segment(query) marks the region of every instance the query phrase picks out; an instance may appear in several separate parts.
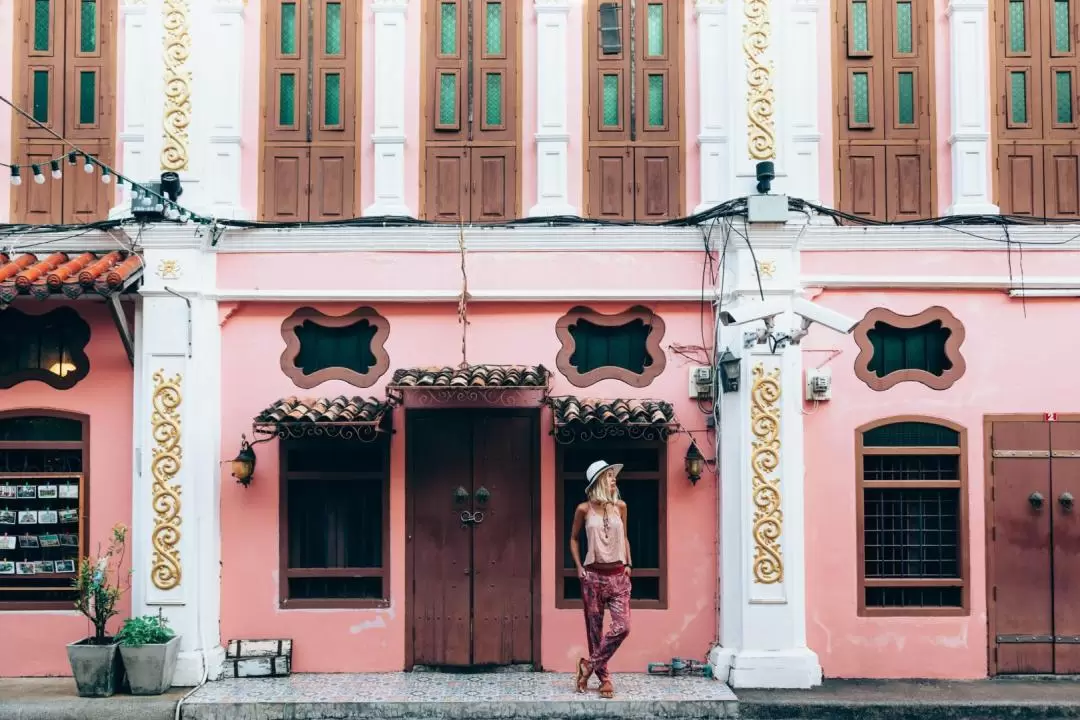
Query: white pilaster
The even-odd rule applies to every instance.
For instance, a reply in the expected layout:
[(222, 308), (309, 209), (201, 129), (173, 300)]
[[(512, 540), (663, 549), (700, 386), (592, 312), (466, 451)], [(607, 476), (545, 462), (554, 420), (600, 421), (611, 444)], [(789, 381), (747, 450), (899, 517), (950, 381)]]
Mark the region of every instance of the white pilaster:
[(815, 203), (820, 200), (820, 169), (819, 150), (821, 135), (818, 121), (821, 99), (821, 78), (828, 77), (828, 69), (819, 66), (820, 29), (819, 24), (819, 0), (786, 0), (790, 4), (785, 8), (783, 3), (774, 3), (774, 12), (783, 12), (774, 16), (775, 21), (783, 24), (782, 69), (784, 92), (778, 99), (782, 112), (787, 153), (784, 164), (788, 177), (784, 186), (778, 190)]
[(990, 81), (988, 14), (988, 0), (950, 0), (947, 11), (950, 26), (951, 130), (949, 141), (952, 152), (952, 203), (946, 214), (997, 214), (1000, 209), (992, 203), (990, 192), (990, 106), (989, 93)]
[(568, 172), (569, 133), (567, 123), (568, 76), (567, 53), (569, 42), (567, 35), (567, 20), (570, 7), (567, 0), (535, 0), (535, 10), (537, 17), (536, 44), (537, 129), (535, 137), (537, 149), (537, 202), (529, 211), (529, 216), (579, 215), (579, 210), (569, 203)]
[[(721, 645), (710, 652), (709, 658), (719, 677), (737, 688), (808, 688), (821, 683), (821, 669), (816, 654), (806, 646), (805, 612), (804, 489), (801, 356), (799, 346), (760, 344), (754, 334), (764, 324), (760, 321), (721, 328), (717, 343), (741, 358), (739, 391), (723, 394), (719, 454), (721, 461)], [(756, 257), (741, 243), (724, 257), (725, 285), (732, 291), (721, 299), (721, 308), (758, 302), (758, 268), (767, 269), (761, 276), (767, 298), (790, 302), (798, 293), (799, 251), (782, 243), (756, 250)], [(787, 334), (800, 326), (790, 310), (775, 317), (775, 332)]]
[(374, 147), (373, 175), (374, 203), (364, 210), (365, 216), (415, 216), (405, 202), (405, 146), (406, 140), (405, 117), (405, 76), (407, 35), (406, 26), (407, 0), (372, 0), (371, 7), (374, 19), (374, 113), (375, 128), (371, 137)]
[(700, 212), (734, 197), (732, 190), (732, 171), (730, 153), (731, 99), (740, 95), (733, 91), (730, 69), (731, 47), (729, 40), (729, 3), (722, 0), (697, 0), (695, 7), (698, 32), (698, 62), (699, 74), (697, 85), (699, 94), (700, 124), (698, 139), (700, 158), (700, 172), (701, 202), (693, 211)]
[(146, 243), (144, 257), (146, 267), (136, 330), (138, 339), (134, 406), (136, 459), (133, 482), (132, 577), (132, 613), (137, 615), (163, 612), (182, 639), (174, 686), (197, 685), (204, 673), (211, 679), (219, 678), (224, 657), (219, 635), (220, 610), (219, 433), (220, 403), (220, 343), (216, 301), (209, 299), (216, 276), (216, 254), (201, 251), (199, 238), (188, 242)]

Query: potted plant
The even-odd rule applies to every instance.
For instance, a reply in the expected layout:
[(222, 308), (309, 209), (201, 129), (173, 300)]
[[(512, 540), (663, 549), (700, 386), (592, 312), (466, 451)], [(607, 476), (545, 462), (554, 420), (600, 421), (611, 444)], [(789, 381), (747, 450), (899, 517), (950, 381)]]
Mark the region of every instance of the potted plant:
[[(107, 635), (107, 622), (118, 613), (117, 602), (130, 585), (130, 570), (124, 573), (122, 568), (126, 545), (127, 527), (118, 523), (112, 528), (110, 545), (103, 554), (98, 549), (98, 556), (81, 558), (73, 585), (77, 592), (76, 609), (86, 617), (94, 627), (94, 636), (67, 645), (67, 652), (79, 695), (85, 697), (108, 697), (114, 694), (120, 686), (123, 678), (123, 669), (116, 639)], [(121, 585), (121, 577), (128, 580), (127, 586)]]
[(115, 638), (120, 642), (120, 652), (130, 687), (132, 695), (159, 695), (171, 687), (179, 648), (180, 637), (167, 625), (167, 621), (159, 610), (158, 616), (150, 615), (128, 618)]

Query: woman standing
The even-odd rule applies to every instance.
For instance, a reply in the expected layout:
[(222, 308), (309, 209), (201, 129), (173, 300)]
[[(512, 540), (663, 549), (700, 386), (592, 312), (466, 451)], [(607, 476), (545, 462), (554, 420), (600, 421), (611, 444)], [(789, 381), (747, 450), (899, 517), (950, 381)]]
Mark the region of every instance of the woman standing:
[[(613, 698), (614, 690), (607, 667), (608, 662), (630, 632), (631, 558), (630, 547), (627, 537), (627, 506), (620, 498), (616, 483), (622, 464), (609, 464), (601, 460), (590, 465), (587, 471), (586, 501), (576, 508), (571, 531), (570, 548), (581, 581), (589, 654), (589, 658), (579, 658), (576, 676), (576, 690), (582, 693), (586, 691), (589, 679), (594, 673), (600, 682), (600, 695), (605, 698)], [(581, 559), (578, 537), (584, 526), (588, 548), (584, 563)], [(605, 607), (611, 616), (609, 632), (603, 636), (603, 623)]]

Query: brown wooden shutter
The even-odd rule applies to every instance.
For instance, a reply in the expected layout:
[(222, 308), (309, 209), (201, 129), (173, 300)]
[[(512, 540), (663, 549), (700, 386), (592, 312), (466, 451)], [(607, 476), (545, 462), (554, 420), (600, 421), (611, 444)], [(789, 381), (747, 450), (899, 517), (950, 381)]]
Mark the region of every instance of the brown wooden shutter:
[(587, 8), (587, 31), (589, 99), (588, 108), (589, 119), (588, 138), (590, 142), (617, 142), (628, 143), (631, 138), (630, 100), (631, 44), (630, 15), (629, 2), (607, 3), (615, 8), (609, 11), (617, 14), (621, 45), (618, 52), (604, 53), (601, 44), (599, 16), (600, 6), (606, 3), (592, 0)]
[[(107, 184), (101, 182), (101, 172), (98, 167), (91, 173), (84, 172), (82, 158), (76, 166), (67, 165), (63, 179), (63, 200), (64, 206), (63, 223), (86, 223), (95, 221), (106, 217), (115, 194), (115, 185), (111, 183)], [(79, 144), (90, 156), (107, 164), (113, 153), (113, 148), (105, 143), (84, 142)]]
[(266, 28), (264, 83), (265, 139), (270, 142), (282, 141), (304, 142), (308, 140), (307, 92), (308, 74), (308, 32), (309, 16), (304, 0), (268, 0), (264, 12)]
[[(47, 164), (49, 160), (63, 153), (63, 147), (58, 144), (35, 144), (24, 147), (18, 159), (22, 162), (26, 162), (27, 166), (21, 169), (21, 185), (13, 187), (12, 217), (18, 222), (41, 224), (60, 222), (62, 217), (63, 183), (50, 177)], [(46, 164), (42, 169), (46, 176), (45, 184), (38, 185), (33, 180), (30, 164)]]
[(1006, 214), (1030, 216), (1041, 216), (1043, 211), (1043, 164), (1042, 145), (1021, 145), (1010, 143), (999, 144), (997, 165), (1000, 173), (999, 180), (999, 200), (1002, 212)]
[[(55, 133), (64, 135), (65, 21), (67, 9), (66, 0), (49, 0), (45, 3), (28, 0), (19, 0), (17, 5), (16, 40), (17, 53), (14, 65), (16, 72), (16, 96), (20, 107)], [(25, 118), (19, 117), (12, 122), (18, 129), (16, 137), (20, 140), (37, 139), (52, 143), (56, 142), (56, 137)], [(47, 18), (43, 13), (47, 8)]]
[(352, 142), (355, 136), (356, 118), (356, 98), (358, 57), (355, 19), (358, 0), (316, 0), (314, 9), (312, 74), (313, 80), (313, 104), (309, 115), (313, 119), (312, 142)]
[(340, 220), (347, 219), (353, 216), (353, 205), (355, 166), (355, 155), (353, 146), (328, 146), (314, 145), (310, 153), (310, 174), (311, 196), (309, 200), (309, 215), (311, 221)]
[(308, 219), (310, 151), (306, 146), (285, 147), (268, 145), (264, 149), (262, 168), (263, 205), (262, 216), (264, 220), (286, 222), (300, 222)]
[(471, 180), (469, 190), (471, 197), (471, 218), (473, 222), (497, 222), (512, 218), (515, 214), (514, 201), (516, 185), (516, 147), (472, 147), (470, 153), (470, 170)]
[(658, 221), (678, 216), (678, 183), (681, 176), (679, 170), (680, 160), (678, 147), (666, 146), (662, 147), (635, 147), (634, 177), (635, 217), (638, 221)]
[(469, 163), (469, 151), (463, 146), (430, 146), (426, 149), (425, 168), (425, 213), (427, 218), (439, 222), (463, 222), (468, 220), (470, 214), (469, 187), (470, 168)]
[(115, 96), (114, 66), (117, 52), (115, 37), (116, 11), (115, 0), (69, 0), (66, 36), (68, 62), (65, 98), (65, 137), (77, 143), (82, 140), (111, 140), (115, 124), (115, 104), (106, 100)]

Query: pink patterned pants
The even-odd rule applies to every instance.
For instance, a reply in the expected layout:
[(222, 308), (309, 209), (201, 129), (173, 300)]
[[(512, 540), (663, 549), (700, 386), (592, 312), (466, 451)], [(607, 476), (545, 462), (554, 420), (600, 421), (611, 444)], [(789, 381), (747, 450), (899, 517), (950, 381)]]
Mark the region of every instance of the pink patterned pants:
[[(630, 633), (630, 609), (631, 579), (621, 570), (608, 574), (587, 569), (582, 584), (582, 588), (589, 654), (589, 665), (600, 681), (604, 682), (610, 677), (607, 668), (608, 661)], [(603, 624), (605, 608), (611, 614), (611, 620), (608, 634), (603, 635)]]

